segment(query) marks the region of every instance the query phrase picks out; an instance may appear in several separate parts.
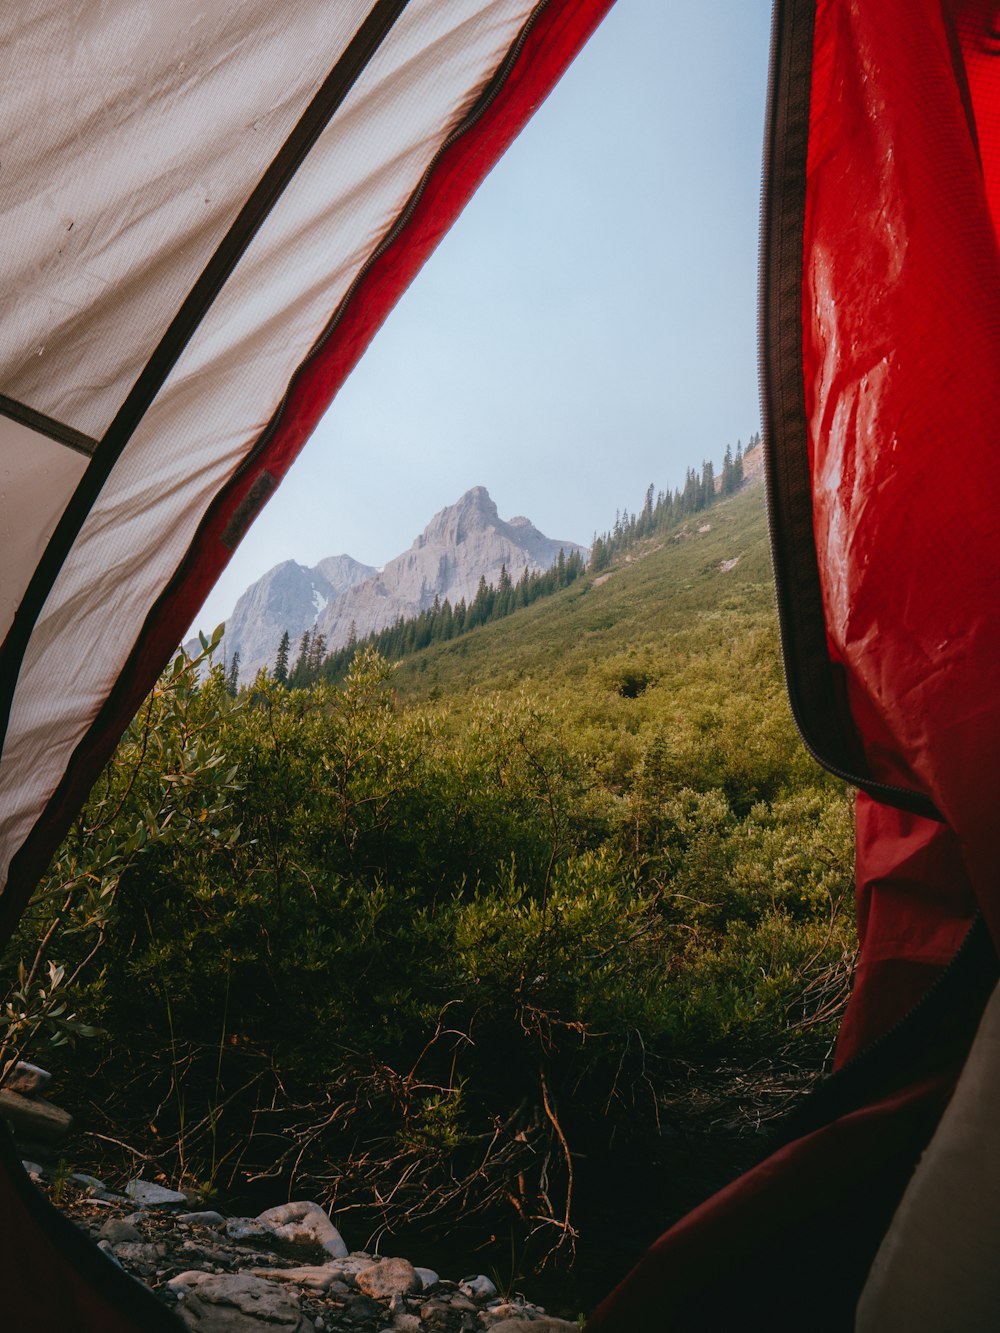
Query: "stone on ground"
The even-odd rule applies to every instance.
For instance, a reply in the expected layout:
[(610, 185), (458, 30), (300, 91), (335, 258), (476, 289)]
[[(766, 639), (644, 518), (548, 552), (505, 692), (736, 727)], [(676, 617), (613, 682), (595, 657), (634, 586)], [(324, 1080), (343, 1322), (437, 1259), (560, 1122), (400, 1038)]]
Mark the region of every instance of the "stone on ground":
[(302, 1313), (298, 1297), (287, 1288), (261, 1278), (243, 1274), (211, 1276), (187, 1292), (177, 1308), (180, 1315), (189, 1328), (199, 1333), (276, 1333), (313, 1333), (314, 1326)]
[(129, 1181), (126, 1187), (126, 1195), (135, 1203), (141, 1207), (151, 1208), (156, 1207), (169, 1207), (187, 1204), (187, 1196), (181, 1192), (168, 1189), (160, 1185), (137, 1178)]
[(323, 1209), (313, 1202), (300, 1201), (277, 1206), (260, 1214), (257, 1220), (269, 1228), (274, 1234), (291, 1243), (306, 1243), (318, 1245), (334, 1259), (347, 1258), (349, 1251), (339, 1232)]
[(358, 1272), (356, 1278), (357, 1287), (365, 1294), (374, 1299), (390, 1299), (394, 1296), (403, 1296), (415, 1293), (422, 1289), (422, 1284), (412, 1264), (407, 1260), (400, 1258), (387, 1258), (376, 1262)]

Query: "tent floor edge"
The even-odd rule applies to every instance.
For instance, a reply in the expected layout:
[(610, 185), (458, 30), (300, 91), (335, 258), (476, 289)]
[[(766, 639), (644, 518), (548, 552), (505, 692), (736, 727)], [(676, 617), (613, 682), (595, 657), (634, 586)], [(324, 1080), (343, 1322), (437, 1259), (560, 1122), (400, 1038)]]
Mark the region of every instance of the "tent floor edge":
[(108, 1259), (82, 1231), (48, 1201), (27, 1176), (9, 1131), (0, 1121), (0, 1241), (4, 1253), (16, 1257), (19, 1282), (5, 1282), (2, 1306), (5, 1326), (20, 1333), (50, 1333), (59, 1328), (73, 1329), (75, 1333), (184, 1333), (185, 1325), (143, 1284)]

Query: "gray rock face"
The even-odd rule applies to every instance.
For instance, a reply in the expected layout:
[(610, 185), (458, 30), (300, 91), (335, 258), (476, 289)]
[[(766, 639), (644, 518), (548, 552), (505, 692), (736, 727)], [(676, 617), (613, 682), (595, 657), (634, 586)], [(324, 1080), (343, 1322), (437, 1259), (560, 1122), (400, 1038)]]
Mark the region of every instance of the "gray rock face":
[(394, 623), (400, 615), (408, 619), (433, 606), (434, 599), (472, 602), (481, 578), (495, 587), (504, 566), (515, 584), (525, 570), (543, 571), (555, 564), (561, 548), (568, 557), (575, 550), (586, 556), (587, 549), (575, 543), (547, 538), (524, 516), (503, 520), (485, 488), (477, 485), (454, 504), (439, 512), (409, 549), (379, 571), (343, 555), (326, 558), (310, 569), (291, 560), (276, 566), (243, 593), (226, 623), (225, 646), (227, 661), (239, 652), (241, 683), (251, 682), (261, 666), (272, 666), (284, 630), (289, 631), (291, 666), (305, 630), (325, 635), (328, 652), (346, 645), (353, 629), (359, 639)]
[(474, 599), (481, 578), (496, 587), (503, 566), (515, 584), (525, 570), (543, 571), (555, 564), (561, 548), (568, 557), (574, 550), (586, 555), (586, 549), (575, 543), (548, 538), (523, 516), (507, 521), (500, 519), (496, 506), (484, 487), (476, 486), (456, 503), (439, 512), (407, 551), (386, 565), (381, 573), (347, 590), (329, 603), (317, 620), (317, 629), (325, 635), (330, 651), (348, 643), (352, 627), (359, 638), (393, 624), (399, 616), (410, 618), (431, 607), (435, 598), (454, 604), (464, 598), (467, 604)]
[(252, 681), (260, 667), (273, 665), (283, 632), (288, 631), (293, 662), (301, 635), (312, 626), (329, 602), (354, 585), (375, 575), (376, 570), (345, 555), (327, 557), (311, 570), (290, 559), (273, 568), (242, 594), (226, 623), (225, 648), (228, 661), (237, 651), (240, 656), (240, 679), (244, 682)]

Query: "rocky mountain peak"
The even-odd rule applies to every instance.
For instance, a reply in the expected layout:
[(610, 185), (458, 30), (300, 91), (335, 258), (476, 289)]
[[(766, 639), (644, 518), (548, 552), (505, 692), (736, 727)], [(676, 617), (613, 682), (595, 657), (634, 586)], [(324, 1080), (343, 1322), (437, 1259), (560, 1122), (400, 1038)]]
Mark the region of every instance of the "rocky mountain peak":
[(503, 567), (515, 583), (525, 570), (544, 571), (558, 560), (559, 551), (587, 553), (586, 548), (572, 542), (547, 538), (523, 515), (505, 522), (485, 486), (475, 486), (434, 516), (409, 549), (378, 571), (345, 555), (327, 557), (311, 569), (289, 560), (272, 569), (242, 595), (226, 625), (226, 656), (240, 652), (240, 680), (251, 680), (262, 665), (272, 665), (283, 631), (288, 631), (292, 660), (305, 630), (324, 635), (328, 651), (343, 646), (354, 632), (359, 639), (394, 623), (401, 616), (407, 620), (433, 605), (434, 599), (472, 602), (481, 578), (495, 587)]
[(433, 605), (435, 598), (457, 604), (460, 600), (473, 601), (481, 578), (496, 587), (503, 567), (515, 583), (526, 569), (543, 572), (556, 562), (561, 548), (567, 555), (576, 550), (586, 557), (587, 549), (575, 543), (547, 538), (526, 518), (514, 523), (503, 520), (485, 486), (474, 486), (454, 503), (437, 513), (408, 551), (387, 564), (378, 576), (349, 589), (326, 608), (317, 623), (317, 629), (325, 635), (329, 650), (345, 645), (353, 628), (359, 638), (393, 624), (401, 616), (407, 620)]
[(438, 512), (413, 544), (415, 549), (442, 543), (456, 547), (468, 538), (501, 525), (497, 507), (484, 486), (476, 486), (467, 491), (456, 503)]
[(228, 660), (238, 651), (240, 658), (240, 680), (251, 681), (261, 667), (273, 664), (282, 635), (287, 630), (293, 654), (303, 633), (312, 627), (328, 605), (350, 587), (375, 575), (376, 570), (345, 555), (326, 557), (311, 569), (290, 559), (272, 568), (241, 595), (226, 622), (225, 648)]

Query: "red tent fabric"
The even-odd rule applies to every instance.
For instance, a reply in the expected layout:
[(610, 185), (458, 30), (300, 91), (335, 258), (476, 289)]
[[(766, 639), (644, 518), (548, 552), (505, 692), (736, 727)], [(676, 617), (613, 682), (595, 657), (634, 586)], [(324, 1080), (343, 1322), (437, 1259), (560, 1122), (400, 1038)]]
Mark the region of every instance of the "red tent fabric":
[(590, 1333), (642, 1333), (674, 1328), (849, 1329), (872, 1259), (955, 1084), (997, 974), (995, 943), (1000, 937), (1000, 867), (995, 826), (1000, 778), (1000, 547), (996, 535), (1000, 498), (994, 427), (1000, 396), (1000, 60), (1000, 5), (972, 0), (781, 0), (776, 4), (762, 236), (761, 336), (769, 501), (789, 695), (804, 739), (819, 760), (863, 789), (858, 808), (859, 967), (837, 1054), (839, 1070), (789, 1126), (785, 1146), (664, 1235), (588, 1323)]

